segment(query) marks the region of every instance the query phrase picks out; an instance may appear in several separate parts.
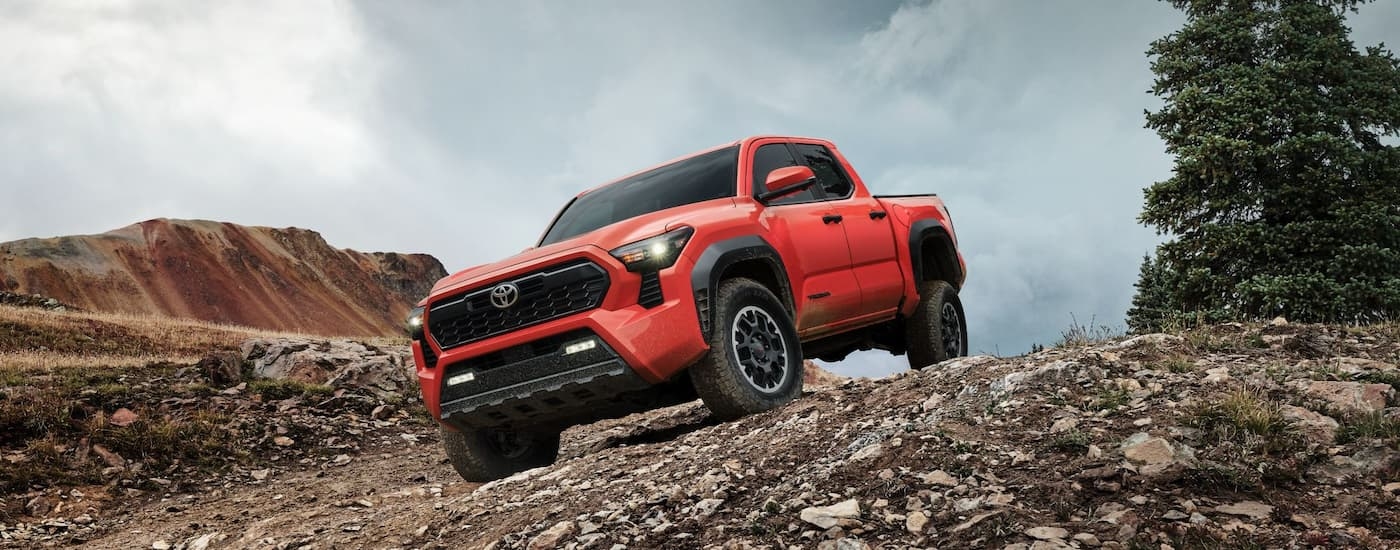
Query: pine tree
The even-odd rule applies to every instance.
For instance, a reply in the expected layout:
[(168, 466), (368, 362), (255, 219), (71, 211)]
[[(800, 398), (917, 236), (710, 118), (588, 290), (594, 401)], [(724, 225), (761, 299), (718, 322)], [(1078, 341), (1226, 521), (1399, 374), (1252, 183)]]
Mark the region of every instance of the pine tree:
[(1160, 331), (1171, 322), (1170, 298), (1167, 285), (1166, 274), (1158, 263), (1153, 261), (1151, 255), (1145, 255), (1140, 268), (1140, 277), (1135, 286), (1137, 291), (1128, 313), (1127, 325), (1133, 333), (1144, 333)]
[[(1294, 320), (1362, 322), (1400, 318), (1400, 148), (1383, 143), (1382, 136), (1400, 136), (1400, 63), (1382, 44), (1359, 52), (1350, 40), (1345, 18), (1364, 0), (1170, 0), (1188, 18), (1182, 29), (1152, 43), (1148, 52), (1156, 79), (1151, 92), (1165, 100), (1161, 110), (1147, 113), (1147, 127), (1156, 131), (1176, 160), (1173, 177), (1149, 186), (1140, 220), (1172, 238), (1158, 248), (1156, 261), (1146, 263), (1135, 304), (1142, 314), (1171, 311), (1180, 320), (1260, 319), (1282, 314)], [(1159, 272), (1148, 281), (1148, 267)]]

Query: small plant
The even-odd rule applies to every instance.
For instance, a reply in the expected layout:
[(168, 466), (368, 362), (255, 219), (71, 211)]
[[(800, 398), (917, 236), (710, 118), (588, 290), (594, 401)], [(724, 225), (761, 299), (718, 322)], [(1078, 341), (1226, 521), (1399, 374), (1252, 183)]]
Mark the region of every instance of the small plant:
[(1196, 366), (1193, 362), (1181, 357), (1173, 357), (1154, 364), (1154, 370), (1164, 370), (1173, 373), (1179, 374), (1192, 372), (1196, 370)]
[(1304, 443), (1296, 428), (1281, 412), (1281, 404), (1248, 390), (1238, 390), (1225, 395), (1220, 399), (1198, 406), (1191, 412), (1185, 423), (1201, 430), (1217, 442), (1235, 442), (1262, 454), (1270, 454), (1300, 450), (1304, 447)]
[(28, 378), (22, 370), (14, 367), (0, 365), (0, 388), (13, 387), (24, 385), (28, 382)]
[(1087, 324), (1081, 324), (1072, 313), (1070, 326), (1061, 332), (1061, 338), (1055, 347), (1067, 347), (1082, 346), (1109, 341), (1121, 337), (1126, 333), (1121, 329), (1102, 324), (1095, 324), (1097, 318), (1092, 316)]
[(1382, 412), (1377, 411), (1369, 413), (1353, 415), (1342, 418), (1342, 424), (1336, 435), (1336, 442), (1341, 445), (1367, 439), (1384, 440), (1400, 439), (1400, 419), (1386, 417)]
[(1388, 371), (1368, 371), (1357, 375), (1353, 378), (1358, 382), (1371, 383), (1388, 384), (1400, 391), (1400, 370), (1390, 370)]
[(286, 379), (258, 379), (251, 382), (248, 387), (249, 391), (260, 396), (265, 400), (282, 400), (297, 397), (303, 397), (312, 398), (329, 396), (335, 390), (328, 386)]
[(1089, 410), (1098, 411), (1111, 411), (1116, 409), (1129, 403), (1131, 399), (1131, 394), (1125, 389), (1115, 386), (1103, 386), (1097, 393), (1089, 403)]
[(1051, 448), (1057, 451), (1073, 454), (1081, 454), (1087, 451), (1090, 444), (1091, 440), (1088, 434), (1079, 430), (1076, 429), (1058, 434), (1051, 442)]

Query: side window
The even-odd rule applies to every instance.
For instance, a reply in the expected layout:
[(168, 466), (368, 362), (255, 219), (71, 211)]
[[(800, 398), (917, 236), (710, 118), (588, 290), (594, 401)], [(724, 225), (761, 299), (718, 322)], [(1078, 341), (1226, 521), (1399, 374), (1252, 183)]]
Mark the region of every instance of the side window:
[[(753, 159), (753, 186), (756, 195), (767, 191), (764, 184), (770, 172), (779, 168), (798, 165), (797, 161), (793, 158), (786, 144), (780, 143), (762, 145), (755, 151)], [(777, 205), (813, 201), (816, 197), (813, 186), (801, 191), (780, 198), (769, 204)]]
[(817, 176), (818, 183), (823, 189), (828, 199), (835, 199), (846, 198), (852, 193), (853, 187), (850, 181), (844, 173), (839, 163), (831, 152), (821, 145), (797, 144), (796, 148), (798, 153)]

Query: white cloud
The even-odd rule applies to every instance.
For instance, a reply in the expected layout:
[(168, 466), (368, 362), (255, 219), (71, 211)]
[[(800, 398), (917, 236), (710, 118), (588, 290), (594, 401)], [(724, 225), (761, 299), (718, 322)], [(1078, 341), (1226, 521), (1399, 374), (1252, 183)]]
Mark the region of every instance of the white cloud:
[(244, 2), (219, 4), (87, 2), (10, 8), (0, 25), (0, 104), (11, 123), (0, 126), (0, 141), (8, 146), (0, 172), (16, 182), (16, 163), (62, 168), (66, 176), (50, 183), (91, 187), (115, 179), (133, 191), (193, 185), (244, 189), (266, 178), (282, 175), (308, 186), (344, 184), (377, 164), (383, 147), (363, 120), (362, 111), (373, 105), (377, 70), (374, 55), (364, 47), (351, 7), (333, 2)]

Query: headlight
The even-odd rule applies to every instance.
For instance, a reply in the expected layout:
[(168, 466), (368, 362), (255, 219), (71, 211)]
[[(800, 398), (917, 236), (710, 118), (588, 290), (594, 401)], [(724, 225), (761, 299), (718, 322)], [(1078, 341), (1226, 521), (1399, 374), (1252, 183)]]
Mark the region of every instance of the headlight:
[(646, 271), (655, 271), (669, 267), (675, 263), (681, 251), (694, 233), (693, 228), (687, 226), (676, 229), (660, 235), (625, 245), (612, 250), (610, 254), (623, 263), (629, 271), (637, 272)]
[(405, 322), (405, 329), (412, 340), (421, 340), (423, 336), (423, 319), (424, 307), (414, 307), (409, 313)]

